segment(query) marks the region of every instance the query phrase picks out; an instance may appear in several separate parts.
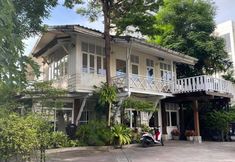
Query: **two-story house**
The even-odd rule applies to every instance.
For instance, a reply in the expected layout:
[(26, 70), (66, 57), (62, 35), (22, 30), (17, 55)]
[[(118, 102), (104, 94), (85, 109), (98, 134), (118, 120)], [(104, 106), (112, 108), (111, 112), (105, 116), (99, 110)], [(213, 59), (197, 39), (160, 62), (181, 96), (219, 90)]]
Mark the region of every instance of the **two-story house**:
[[(159, 46), (148, 43), (144, 40), (139, 39), (127, 36), (120, 37), (112, 36), (111, 49), (111, 71), (112, 83), (117, 86), (122, 93), (119, 95), (123, 98), (130, 96), (144, 100), (149, 100), (154, 102), (159, 109), (157, 113), (152, 114), (143, 112), (137, 112), (134, 108), (125, 110), (128, 117), (128, 123), (130, 127), (137, 127), (142, 124), (146, 124), (152, 126), (160, 126), (166, 138), (171, 138), (171, 130), (175, 128), (180, 128), (181, 122), (179, 110), (180, 110), (180, 102), (189, 101), (193, 103), (194, 111), (194, 124), (197, 136), (200, 137), (198, 113), (198, 101), (207, 99), (209, 100), (215, 97), (228, 99), (228, 102), (232, 95), (232, 85), (230, 82), (208, 76), (199, 76), (181, 79), (176, 78), (177, 71), (176, 64), (188, 64), (193, 66), (197, 61), (197, 59)], [(77, 116), (80, 112), (79, 124), (85, 123), (95, 118), (95, 100), (91, 97), (89, 97), (93, 90), (93, 86), (105, 82), (106, 76), (103, 32), (98, 31), (77, 25), (52, 26), (47, 32), (43, 33), (33, 50), (33, 56), (44, 61), (41, 65), (42, 76), (43, 80), (54, 80), (54, 86), (68, 90), (68, 95), (64, 98), (65, 106), (56, 113), (58, 125), (63, 126), (69, 122), (76, 123)]]

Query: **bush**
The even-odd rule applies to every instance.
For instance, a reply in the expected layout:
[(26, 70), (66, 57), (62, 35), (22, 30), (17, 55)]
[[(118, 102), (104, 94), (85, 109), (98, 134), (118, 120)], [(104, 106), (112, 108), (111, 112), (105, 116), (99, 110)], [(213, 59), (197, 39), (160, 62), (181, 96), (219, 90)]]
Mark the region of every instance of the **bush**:
[(122, 146), (124, 144), (129, 144), (131, 141), (131, 130), (125, 126), (121, 124), (117, 124), (115, 125), (112, 127), (111, 128), (112, 138), (112, 142), (115, 146), (116, 145)]
[(111, 133), (109, 128), (107, 126), (106, 122), (102, 121), (97, 121), (93, 120), (95, 121), (89, 121), (89, 123), (84, 125), (80, 126), (80, 128), (78, 128), (77, 135), (80, 142), (80, 144), (84, 145), (97, 146), (107, 145), (110, 144), (111, 137)]
[(186, 130), (185, 133), (186, 138), (187, 137), (192, 136), (196, 135), (195, 134), (194, 130)]
[(58, 131), (59, 132), (52, 132), (51, 137), (51, 144), (50, 142), (51, 147), (55, 148), (66, 147), (70, 144), (67, 143), (69, 143), (69, 139), (68, 139), (67, 135), (62, 132)]
[(135, 128), (135, 129), (131, 131), (131, 143), (140, 143), (140, 140), (141, 136), (139, 131), (138, 128)]
[(141, 124), (141, 131), (144, 132), (149, 132), (151, 130), (150, 127), (145, 124)]
[(171, 132), (172, 135), (175, 136), (179, 136), (180, 135), (180, 131), (177, 129), (173, 129)]

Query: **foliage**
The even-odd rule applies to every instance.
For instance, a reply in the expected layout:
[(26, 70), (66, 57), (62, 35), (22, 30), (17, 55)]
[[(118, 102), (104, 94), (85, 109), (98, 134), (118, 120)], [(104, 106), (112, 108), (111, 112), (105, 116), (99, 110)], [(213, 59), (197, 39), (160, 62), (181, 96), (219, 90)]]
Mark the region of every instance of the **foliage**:
[(159, 5), (163, 3), (162, 2), (161, 0), (156, 1), (150, 0), (142, 0), (130, 1), (126, 0), (116, 1), (109, 1), (105, 0), (95, 1), (73, 0), (66, 0), (64, 4), (66, 6), (70, 8), (72, 8), (77, 4), (83, 4), (85, 3), (87, 5), (82, 5), (81, 7), (77, 8), (77, 13), (82, 15), (88, 17), (90, 21), (95, 21), (99, 19), (102, 15), (105, 9), (105, 5), (107, 5), (107, 15), (103, 15), (103, 16), (107, 16), (110, 20), (111, 27), (116, 29), (117, 30), (117, 34), (122, 34), (126, 29), (126, 27), (131, 26), (139, 28), (136, 30), (140, 31), (145, 34), (150, 33), (152, 32), (153, 24), (154, 20), (155, 20), (154, 16), (151, 12), (155, 13), (158, 11)]
[(121, 124), (117, 124), (112, 127), (111, 128), (112, 138), (112, 142), (113, 144), (121, 146), (125, 144), (129, 144), (131, 141), (131, 130), (125, 126)]
[(214, 15), (215, 17), (215, 8), (212, 2), (203, 0), (193, 1), (195, 0), (164, 0), (164, 4), (156, 15), (155, 30), (157, 34), (153, 35), (150, 35), (150, 42), (156, 43), (167, 48), (198, 58), (199, 60), (193, 68), (187, 65), (178, 65), (177, 74), (181, 77), (192, 76), (197, 75), (208, 74), (212, 74), (216, 72), (226, 72), (231, 66), (231, 62), (228, 58), (228, 55), (224, 49), (224, 43), (223, 39), (213, 36), (213, 32), (215, 28)]
[(102, 82), (100, 87), (94, 86), (95, 90), (95, 92), (94, 92), (99, 98), (99, 102), (101, 105), (105, 105), (107, 103), (111, 103), (116, 101), (117, 97), (117, 90), (115, 86), (110, 86), (106, 83)]
[(0, 156), (1, 154), (0, 159), (9, 159), (16, 156), (19, 156), (26, 160), (27, 159), (28, 160), (36, 150), (40, 149), (40, 150), (48, 148), (50, 140), (50, 131), (51, 129), (47, 121), (42, 118), (38, 116), (33, 115), (29, 115), (24, 117), (19, 116), (15, 114), (10, 114), (10, 115), (0, 119)]
[(104, 83), (102, 82), (100, 87), (94, 86), (95, 90), (94, 94), (97, 95), (99, 99), (98, 100), (99, 104), (103, 105), (108, 104), (108, 116), (107, 114), (108, 118), (108, 126), (110, 126), (111, 120), (111, 113), (112, 103), (116, 101), (117, 97), (117, 90), (115, 86), (109, 85), (107, 84), (109, 83)]
[(180, 131), (177, 129), (173, 129), (171, 132), (172, 135), (175, 136), (179, 136), (180, 135)]
[(32, 125), (33, 125), (32, 121), (27, 118), (25, 119), (13, 114), (8, 116), (8, 118), (1, 118), (0, 125), (1, 130), (0, 133), (0, 159), (9, 159), (14, 156), (22, 156), (24, 160), (25, 159), (28, 159), (33, 150), (37, 147), (37, 133), (36, 129), (33, 129)]
[(69, 146), (69, 140), (66, 134), (63, 133), (65, 132), (61, 132), (60, 131), (56, 132), (52, 132), (51, 135), (51, 139), (50, 143), (51, 147), (56, 148), (64, 147)]
[(111, 139), (110, 140), (111, 133), (109, 128), (107, 127), (106, 122), (102, 121), (98, 121), (94, 120), (93, 121), (89, 121), (89, 123), (80, 126), (80, 127), (77, 132), (78, 139), (83, 145), (96, 146), (108, 145), (109, 144)]
[(134, 143), (140, 143), (141, 134), (140, 133), (138, 129), (139, 128), (136, 128), (132, 130), (131, 133), (131, 142)]
[(122, 104), (122, 107), (125, 108), (133, 108), (140, 111), (148, 112), (152, 112), (156, 111), (156, 109), (153, 102), (144, 100), (139, 100), (134, 98), (128, 97), (130, 98), (125, 99)]
[(29, 57), (23, 56), (24, 50), (24, 46), (23, 39), (24, 39), (42, 30), (45, 27), (42, 27), (42, 20), (49, 16), (50, 9), (55, 6), (57, 2), (54, 0), (40, 0), (42, 1), (32, 0), (28, 5), (27, 1), (17, 0), (0, 0), (0, 9), (1, 7), (0, 19), (0, 76), (3, 82), (10, 84), (18, 84), (21, 88), (26, 82), (26, 76), (28, 65), (30, 65), (34, 71), (37, 76), (39, 75), (38, 65)]
[(141, 131), (144, 132), (149, 132), (151, 130), (149, 126), (145, 124), (141, 124)]
[(196, 135), (195, 134), (194, 130), (186, 130), (185, 133), (186, 138), (187, 137), (192, 136)]
[(207, 118), (207, 127), (210, 129), (215, 130), (220, 132), (221, 134), (222, 140), (224, 136), (224, 133), (227, 133), (229, 129), (228, 125), (230, 125), (228, 124), (235, 120), (235, 112), (231, 111), (232, 112), (220, 111), (214, 111), (209, 113), (208, 114), (206, 120)]

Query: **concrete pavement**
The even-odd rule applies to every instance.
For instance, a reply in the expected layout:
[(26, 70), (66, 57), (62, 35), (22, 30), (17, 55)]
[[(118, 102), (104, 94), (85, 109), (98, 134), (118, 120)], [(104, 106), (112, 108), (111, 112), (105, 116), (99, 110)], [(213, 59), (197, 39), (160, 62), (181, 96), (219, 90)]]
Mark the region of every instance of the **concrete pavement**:
[(131, 147), (123, 149), (105, 150), (78, 150), (62, 152), (52, 153), (48, 154), (48, 161), (51, 162), (112, 162), (153, 162), (157, 161), (162, 162), (235, 162), (235, 142), (204, 142), (201, 144), (196, 144), (186, 141), (170, 141), (165, 143), (165, 146), (157, 146), (145, 148), (139, 147)]

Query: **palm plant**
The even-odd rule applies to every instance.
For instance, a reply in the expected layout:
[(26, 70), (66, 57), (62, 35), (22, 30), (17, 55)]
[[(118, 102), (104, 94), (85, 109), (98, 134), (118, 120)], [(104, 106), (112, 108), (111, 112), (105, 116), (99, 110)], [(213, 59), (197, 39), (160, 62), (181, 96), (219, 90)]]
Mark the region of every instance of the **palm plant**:
[(117, 124), (112, 127), (111, 128), (112, 137), (112, 141), (114, 145), (122, 147), (122, 145), (127, 144), (129, 144), (131, 141), (131, 130), (125, 126), (121, 124)]

